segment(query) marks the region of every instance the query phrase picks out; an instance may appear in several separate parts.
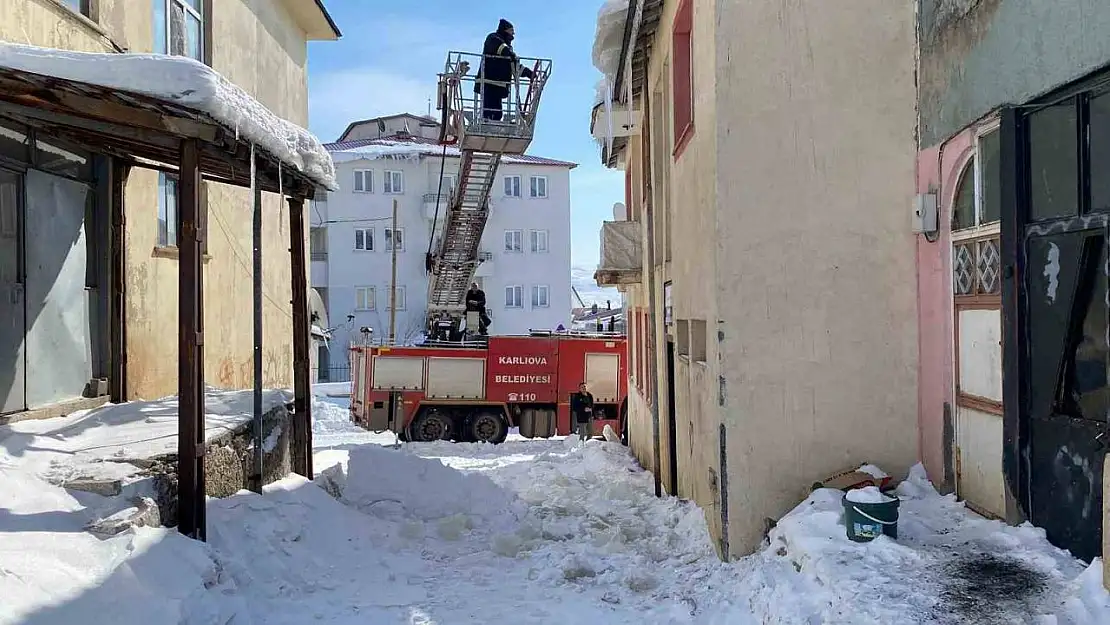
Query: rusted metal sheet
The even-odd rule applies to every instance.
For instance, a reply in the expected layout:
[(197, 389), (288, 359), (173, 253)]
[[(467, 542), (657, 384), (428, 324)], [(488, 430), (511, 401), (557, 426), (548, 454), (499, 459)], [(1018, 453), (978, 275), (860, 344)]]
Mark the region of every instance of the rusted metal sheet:
[(187, 536), (204, 541), (206, 537), (204, 443), (205, 402), (203, 360), (203, 274), (202, 255), (203, 235), (200, 227), (200, 176), (199, 147), (195, 139), (182, 140), (178, 189), (179, 312), (179, 531)]

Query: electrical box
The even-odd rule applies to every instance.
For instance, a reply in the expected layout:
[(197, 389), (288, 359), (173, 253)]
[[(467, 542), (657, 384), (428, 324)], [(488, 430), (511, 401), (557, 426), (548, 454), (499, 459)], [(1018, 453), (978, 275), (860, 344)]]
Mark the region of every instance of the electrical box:
[(915, 195), (911, 225), (913, 233), (917, 234), (932, 233), (937, 231), (937, 195), (934, 193), (924, 193)]

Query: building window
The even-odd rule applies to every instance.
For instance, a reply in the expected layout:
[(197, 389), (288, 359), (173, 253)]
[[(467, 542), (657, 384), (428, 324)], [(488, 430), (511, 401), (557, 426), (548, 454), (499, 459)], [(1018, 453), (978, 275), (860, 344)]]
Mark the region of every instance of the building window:
[(165, 247), (173, 247), (178, 245), (177, 230), (177, 214), (178, 204), (177, 177), (160, 171), (158, 181), (158, 246)]
[(354, 191), (362, 193), (373, 193), (373, 170), (354, 170)]
[[(404, 286), (397, 285), (395, 289), (395, 299), (396, 301), (395, 310), (405, 310), (407, 303), (406, 290)], [(386, 296), (389, 297), (391, 291), (387, 286), (386, 292)]]
[(692, 0), (682, 0), (678, 8), (672, 33), (673, 65), (672, 81), (674, 128), (675, 159), (677, 158), (693, 133), (694, 125), (694, 97), (692, 65), (693, 59), (692, 48), (693, 4)]
[(203, 19), (202, 0), (153, 0), (154, 16), (154, 53), (185, 56), (204, 62)]
[(530, 244), (531, 252), (536, 253), (545, 253), (549, 251), (549, 234), (547, 230), (532, 230), (530, 233)]
[(517, 285), (505, 286), (505, 308), (523, 308), (522, 286)]
[(521, 197), (521, 176), (506, 176), (504, 179), (504, 195), (507, 197), (514, 197), (518, 198)]
[(400, 252), (404, 251), (404, 231), (402, 227), (395, 230), (390, 228), (385, 228), (385, 239), (386, 251), (393, 251), (394, 247), (394, 243), (396, 243), (396, 250)]
[(403, 172), (399, 171), (386, 171), (384, 175), (383, 192), (389, 194), (401, 194), (404, 192), (403, 179)]
[(532, 176), (530, 179), (530, 198), (548, 198), (547, 177), (541, 176)]
[(371, 286), (355, 287), (355, 309), (359, 311), (370, 311), (375, 310), (376, 305), (375, 294), (375, 287)]
[(532, 289), (532, 308), (549, 308), (549, 287), (546, 285), (535, 285)]
[(322, 227), (315, 227), (310, 229), (310, 238), (309, 236), (310, 252), (312, 261), (323, 261), (327, 259), (327, 229)]
[(957, 231), (985, 225), (999, 221), (1001, 212), (1000, 186), (1001, 174), (999, 158), (1000, 152), (1000, 134), (996, 128), (977, 137), (973, 155), (962, 173), (953, 203), (952, 214), (952, 230)]
[(355, 228), (355, 250), (368, 251), (374, 251), (374, 228)]
[(92, 0), (63, 0), (63, 4), (74, 12), (82, 15), (91, 19), (94, 17), (92, 11)]
[(513, 252), (518, 253), (523, 251), (523, 230), (507, 230), (504, 234), (504, 250), (507, 252)]

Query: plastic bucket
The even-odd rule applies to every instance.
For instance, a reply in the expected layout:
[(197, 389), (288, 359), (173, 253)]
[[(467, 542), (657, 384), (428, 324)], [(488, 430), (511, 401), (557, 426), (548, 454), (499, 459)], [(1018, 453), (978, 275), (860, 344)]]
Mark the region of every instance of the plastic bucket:
[(846, 493), (842, 500), (847, 537), (851, 540), (857, 542), (869, 542), (881, 534), (885, 534), (893, 539), (897, 539), (897, 525), (900, 500), (896, 497), (888, 496), (890, 500), (880, 503), (861, 503), (849, 501)]

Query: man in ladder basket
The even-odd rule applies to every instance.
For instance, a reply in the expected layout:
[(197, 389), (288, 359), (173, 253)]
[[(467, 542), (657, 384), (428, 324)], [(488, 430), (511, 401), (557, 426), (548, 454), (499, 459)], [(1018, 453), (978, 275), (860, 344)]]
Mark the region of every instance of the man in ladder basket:
[[(483, 49), (483, 61), (474, 88), (475, 93), (482, 99), (483, 118), (495, 121), (503, 120), (503, 100), (509, 96), (509, 88), (512, 83), (514, 75), (519, 66), (519, 59), (511, 45), (515, 35), (514, 26), (505, 19), (501, 19), (497, 30), (486, 37)], [(521, 67), (520, 72), (524, 78), (532, 79), (533, 75), (532, 69)]]

